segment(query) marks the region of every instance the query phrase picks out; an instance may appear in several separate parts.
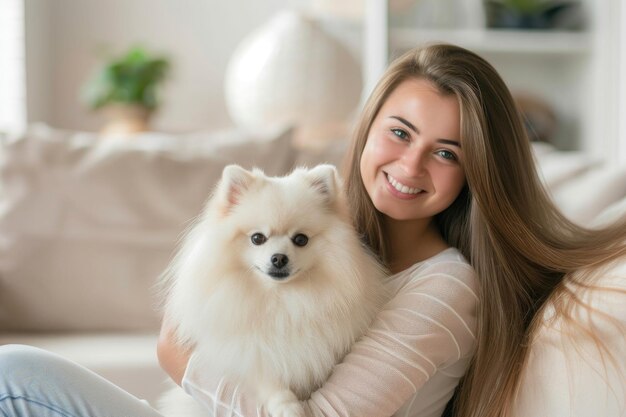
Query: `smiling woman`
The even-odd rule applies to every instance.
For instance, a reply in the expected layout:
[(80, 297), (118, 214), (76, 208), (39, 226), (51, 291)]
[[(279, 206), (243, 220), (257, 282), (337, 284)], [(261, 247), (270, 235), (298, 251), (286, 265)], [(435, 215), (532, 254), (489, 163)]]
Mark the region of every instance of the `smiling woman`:
[(392, 234), (388, 240), (391, 251), (396, 255), (390, 270), (398, 272), (418, 261), (429, 257), (446, 248), (446, 244), (432, 219), (453, 203), (465, 185), (465, 176), (462, 164), (462, 152), (460, 144), (460, 114), (458, 101), (454, 95), (444, 95), (428, 80), (411, 78), (400, 83), (391, 93), (374, 119), (360, 161), (360, 171), (363, 184), (375, 208), (384, 215), (385, 226)]
[[(427, 259), (433, 243), (443, 242), (458, 249), (476, 270), (479, 292), (476, 335), (476, 353), (458, 391), (455, 416), (474, 417), (556, 415), (545, 407), (550, 401), (532, 404), (531, 413), (515, 407), (513, 399), (529, 385), (547, 382), (519, 379), (544, 342), (539, 337), (543, 319), (556, 309), (560, 318), (576, 322), (579, 317), (574, 313), (581, 304), (588, 314), (604, 317), (604, 311), (595, 311), (580, 301), (580, 288), (608, 289), (590, 273), (578, 272), (608, 264), (611, 260), (622, 261), (626, 255), (626, 218), (601, 230), (585, 229), (569, 221), (555, 206), (538, 178), (528, 138), (510, 92), (492, 65), (468, 50), (450, 45), (431, 45), (411, 50), (391, 64), (367, 101), (355, 132), (347, 169), (347, 187), (356, 223), (365, 240), (393, 271), (405, 269), (412, 259)], [(601, 375), (619, 375), (622, 381), (626, 380), (626, 365), (621, 361), (611, 361), (613, 351), (619, 351), (626, 340), (626, 322), (621, 314), (612, 312), (611, 337), (602, 337), (596, 328), (584, 329), (594, 342), (603, 341), (593, 355), (593, 362), (607, 364)], [(624, 408), (625, 384), (615, 384), (604, 378), (591, 402), (595, 409)], [(609, 291), (611, 303), (625, 303), (626, 279), (622, 272), (616, 272)], [(581, 380), (567, 388), (551, 390), (552, 398), (564, 398), (571, 405), (585, 383)], [(564, 380), (576, 380), (582, 374), (575, 368), (559, 376)], [(431, 195), (435, 202), (441, 202), (440, 210), (424, 210)], [(562, 415), (577, 415), (580, 410), (567, 408)]]
[(461, 164), (462, 154), (460, 145), (459, 112), (458, 102), (454, 96), (441, 94), (429, 81), (421, 79), (410, 79), (400, 84), (390, 95), (373, 122), (360, 162), (361, 175), (366, 189), (375, 207), (390, 219), (403, 220), (413, 220), (417, 223), (429, 223), (431, 217), (445, 209), (455, 200), (465, 183), (464, 171)]

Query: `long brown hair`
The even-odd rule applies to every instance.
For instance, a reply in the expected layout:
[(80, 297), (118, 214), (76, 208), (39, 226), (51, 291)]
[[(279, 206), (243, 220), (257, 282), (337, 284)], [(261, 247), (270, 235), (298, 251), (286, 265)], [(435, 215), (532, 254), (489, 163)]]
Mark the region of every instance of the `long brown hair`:
[(536, 318), (547, 300), (557, 296), (573, 272), (587, 266), (598, 265), (626, 254), (626, 218), (620, 224), (601, 230), (585, 229), (568, 220), (554, 205), (539, 179), (528, 138), (510, 92), (496, 70), (481, 57), (460, 47), (437, 44), (409, 51), (391, 64), (369, 98), (356, 127), (344, 177), (357, 229), (383, 262), (388, 262), (388, 250), (381, 214), (376, 211), (366, 192), (360, 176), (359, 163), (372, 122), (390, 93), (403, 81), (410, 78), (421, 78), (431, 81), (443, 94), (456, 96), (460, 107), (461, 137), (467, 185), (453, 204), (435, 219), (446, 242), (460, 250), (476, 270), (479, 282), (477, 349), (472, 363), (457, 392), (455, 415), (465, 417), (505, 416), (513, 400), (528, 351), (528, 343), (538, 326)]

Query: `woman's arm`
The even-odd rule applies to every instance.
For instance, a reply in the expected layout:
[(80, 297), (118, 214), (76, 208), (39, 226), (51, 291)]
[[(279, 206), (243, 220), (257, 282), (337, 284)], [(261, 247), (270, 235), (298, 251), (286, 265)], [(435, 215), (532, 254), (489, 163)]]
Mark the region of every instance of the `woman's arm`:
[(173, 328), (167, 324), (167, 320), (163, 319), (161, 328), (157, 344), (157, 356), (161, 367), (172, 379), (176, 384), (181, 385), (184, 374), (191, 355), (191, 351), (177, 344)]
[[(380, 313), (366, 334), (336, 368), (325, 384), (303, 403), (307, 416), (345, 416), (376, 417), (392, 415), (406, 405), (413, 413), (442, 411), (469, 362), (474, 349), (476, 317), (475, 277), (472, 268), (461, 260), (448, 260), (425, 265), (412, 274), (411, 278)], [(183, 388), (213, 411), (215, 416), (264, 416), (268, 415), (243, 388), (227, 378), (208, 374), (196, 365), (193, 356), (183, 382)], [(417, 394), (412, 406), (409, 401)]]

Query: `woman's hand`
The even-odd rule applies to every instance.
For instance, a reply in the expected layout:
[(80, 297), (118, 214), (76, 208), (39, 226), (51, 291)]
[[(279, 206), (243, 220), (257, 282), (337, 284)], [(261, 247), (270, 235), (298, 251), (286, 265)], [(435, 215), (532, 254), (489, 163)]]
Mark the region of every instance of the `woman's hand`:
[(157, 356), (161, 367), (172, 379), (176, 384), (181, 385), (182, 380), (191, 354), (191, 350), (178, 344), (172, 327), (167, 324), (167, 320), (163, 319), (161, 328), (157, 345)]

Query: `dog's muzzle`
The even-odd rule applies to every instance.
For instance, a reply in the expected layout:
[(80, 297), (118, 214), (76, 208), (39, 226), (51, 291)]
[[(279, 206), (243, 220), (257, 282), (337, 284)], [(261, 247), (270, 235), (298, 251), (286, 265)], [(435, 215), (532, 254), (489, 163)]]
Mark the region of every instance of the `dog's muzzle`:
[(278, 253), (272, 255), (270, 260), (272, 266), (267, 273), (269, 275), (273, 278), (277, 280), (281, 280), (287, 278), (290, 274), (289, 259), (287, 255)]

